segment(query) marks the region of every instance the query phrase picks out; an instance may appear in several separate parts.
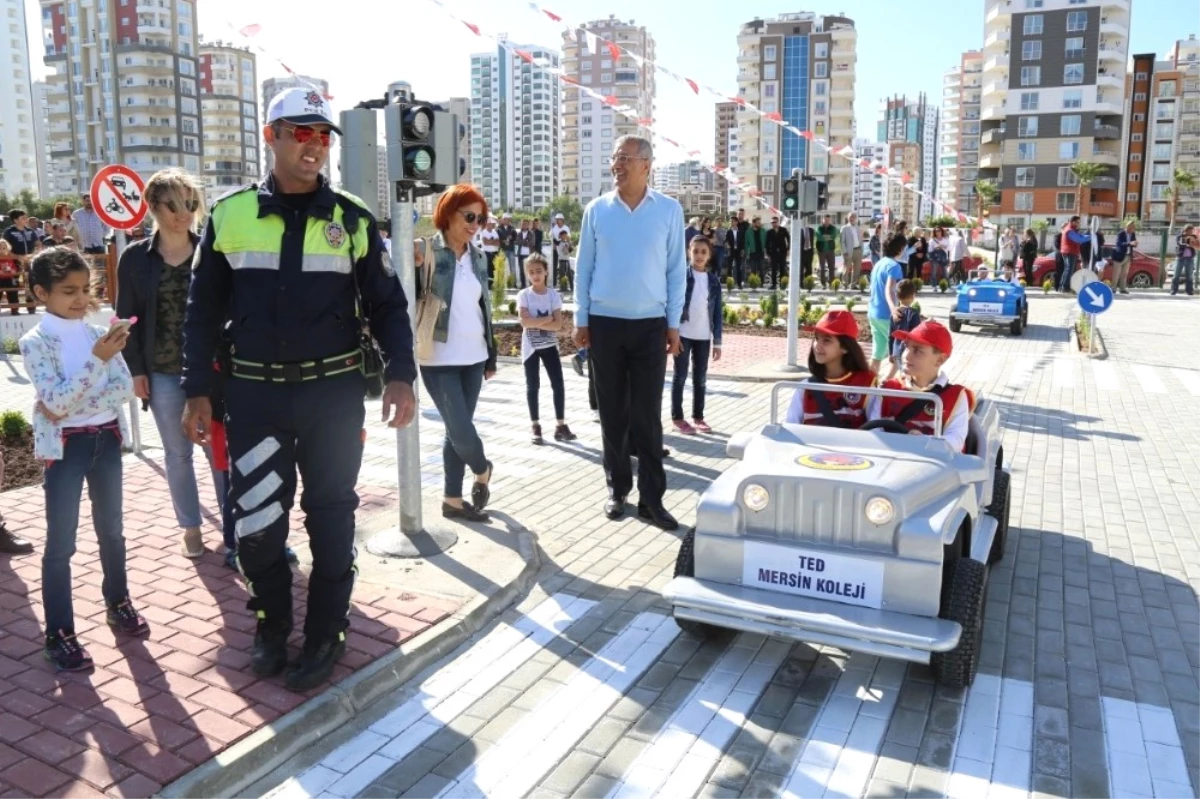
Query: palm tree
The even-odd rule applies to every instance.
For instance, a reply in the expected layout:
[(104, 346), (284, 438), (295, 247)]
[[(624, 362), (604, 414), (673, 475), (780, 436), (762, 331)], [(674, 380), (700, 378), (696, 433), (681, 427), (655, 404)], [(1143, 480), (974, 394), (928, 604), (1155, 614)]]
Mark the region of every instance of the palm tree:
[(991, 179), (978, 179), (975, 184), (975, 191), (980, 199), (980, 216), (982, 217), (985, 210), (995, 202), (999, 194), (999, 188), (997, 182)]
[(1089, 187), (1093, 181), (1107, 171), (1107, 166), (1079, 160), (1070, 167), (1072, 174), (1076, 177), (1078, 185), (1077, 192), (1077, 212), (1082, 216), (1083, 196), (1083, 190)]
[(1179, 195), (1189, 193), (1197, 187), (1197, 175), (1182, 167), (1177, 167), (1174, 171), (1172, 185), (1168, 188), (1166, 195), (1170, 205), (1169, 223), (1167, 239), (1171, 240), (1176, 219)]

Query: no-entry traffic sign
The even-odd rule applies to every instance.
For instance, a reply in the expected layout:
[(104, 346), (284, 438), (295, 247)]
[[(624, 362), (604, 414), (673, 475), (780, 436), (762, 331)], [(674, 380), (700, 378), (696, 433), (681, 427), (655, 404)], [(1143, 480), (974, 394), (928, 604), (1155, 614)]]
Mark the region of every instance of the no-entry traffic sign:
[(111, 228), (122, 230), (129, 230), (138, 226), (144, 219), (148, 210), (144, 195), (144, 183), (136, 172), (124, 165), (109, 165), (100, 170), (93, 180), (90, 189), (90, 195), (94, 209), (102, 221)]

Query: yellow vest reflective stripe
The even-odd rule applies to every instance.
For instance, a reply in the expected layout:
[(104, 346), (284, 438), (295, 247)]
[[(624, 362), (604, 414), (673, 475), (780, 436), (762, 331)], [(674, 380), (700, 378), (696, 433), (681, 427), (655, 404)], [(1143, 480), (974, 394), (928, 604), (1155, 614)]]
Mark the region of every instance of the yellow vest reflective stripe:
[[(258, 193), (251, 188), (222, 199), (214, 206), (212, 215), (215, 232), (214, 250), (223, 253), (232, 269), (278, 270), (285, 225), (282, 218), (274, 214), (258, 218)], [(301, 268), (303, 272), (351, 274), (351, 243), (354, 259), (361, 258), (369, 249), (369, 224), (364, 216), (352, 237), (345, 229), (342, 206), (335, 204), (331, 221), (309, 217), (306, 227)], [(361, 200), (347, 193), (337, 192), (361, 207), (367, 211)]]

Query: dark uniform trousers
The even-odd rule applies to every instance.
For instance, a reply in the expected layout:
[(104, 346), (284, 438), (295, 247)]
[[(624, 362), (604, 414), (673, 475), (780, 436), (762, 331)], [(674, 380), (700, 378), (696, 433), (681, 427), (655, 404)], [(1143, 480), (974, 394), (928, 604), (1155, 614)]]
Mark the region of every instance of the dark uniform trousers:
[(232, 377), (226, 384), (226, 418), (238, 560), (251, 592), (248, 607), (264, 619), (292, 619), (292, 574), (285, 552), (298, 469), (303, 486), (300, 500), (313, 561), (304, 634), (310, 638), (329, 638), (346, 629), (355, 572), (354, 515), (359, 501), (355, 490), (363, 452), (362, 432), (365, 414), (365, 381), (359, 372), (303, 382), (273, 383)]
[(602, 432), (604, 469), (610, 493), (615, 496), (628, 496), (633, 486), (631, 447), (638, 452), (638, 483), (639, 501), (650, 506), (661, 506), (666, 484), (662, 455), (662, 401), (667, 361), (666, 350), (667, 323), (665, 318), (631, 320), (591, 315), (589, 320), (590, 344), (589, 367), (594, 377)]

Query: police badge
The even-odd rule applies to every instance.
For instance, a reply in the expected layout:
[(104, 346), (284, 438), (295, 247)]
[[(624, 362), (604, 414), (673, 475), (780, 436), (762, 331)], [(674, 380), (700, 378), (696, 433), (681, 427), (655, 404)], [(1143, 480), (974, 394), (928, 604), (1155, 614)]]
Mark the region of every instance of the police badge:
[(340, 249), (346, 239), (345, 229), (340, 223), (334, 222), (330, 222), (326, 225), (324, 233), (328, 244), (335, 249)]
[(859, 403), (862, 399), (862, 395), (851, 393), (846, 395), (846, 402), (851, 405), (855, 405)]
[(931, 402), (926, 405), (924, 410), (925, 414), (931, 417), (935, 415), (936, 409), (936, 404)]

